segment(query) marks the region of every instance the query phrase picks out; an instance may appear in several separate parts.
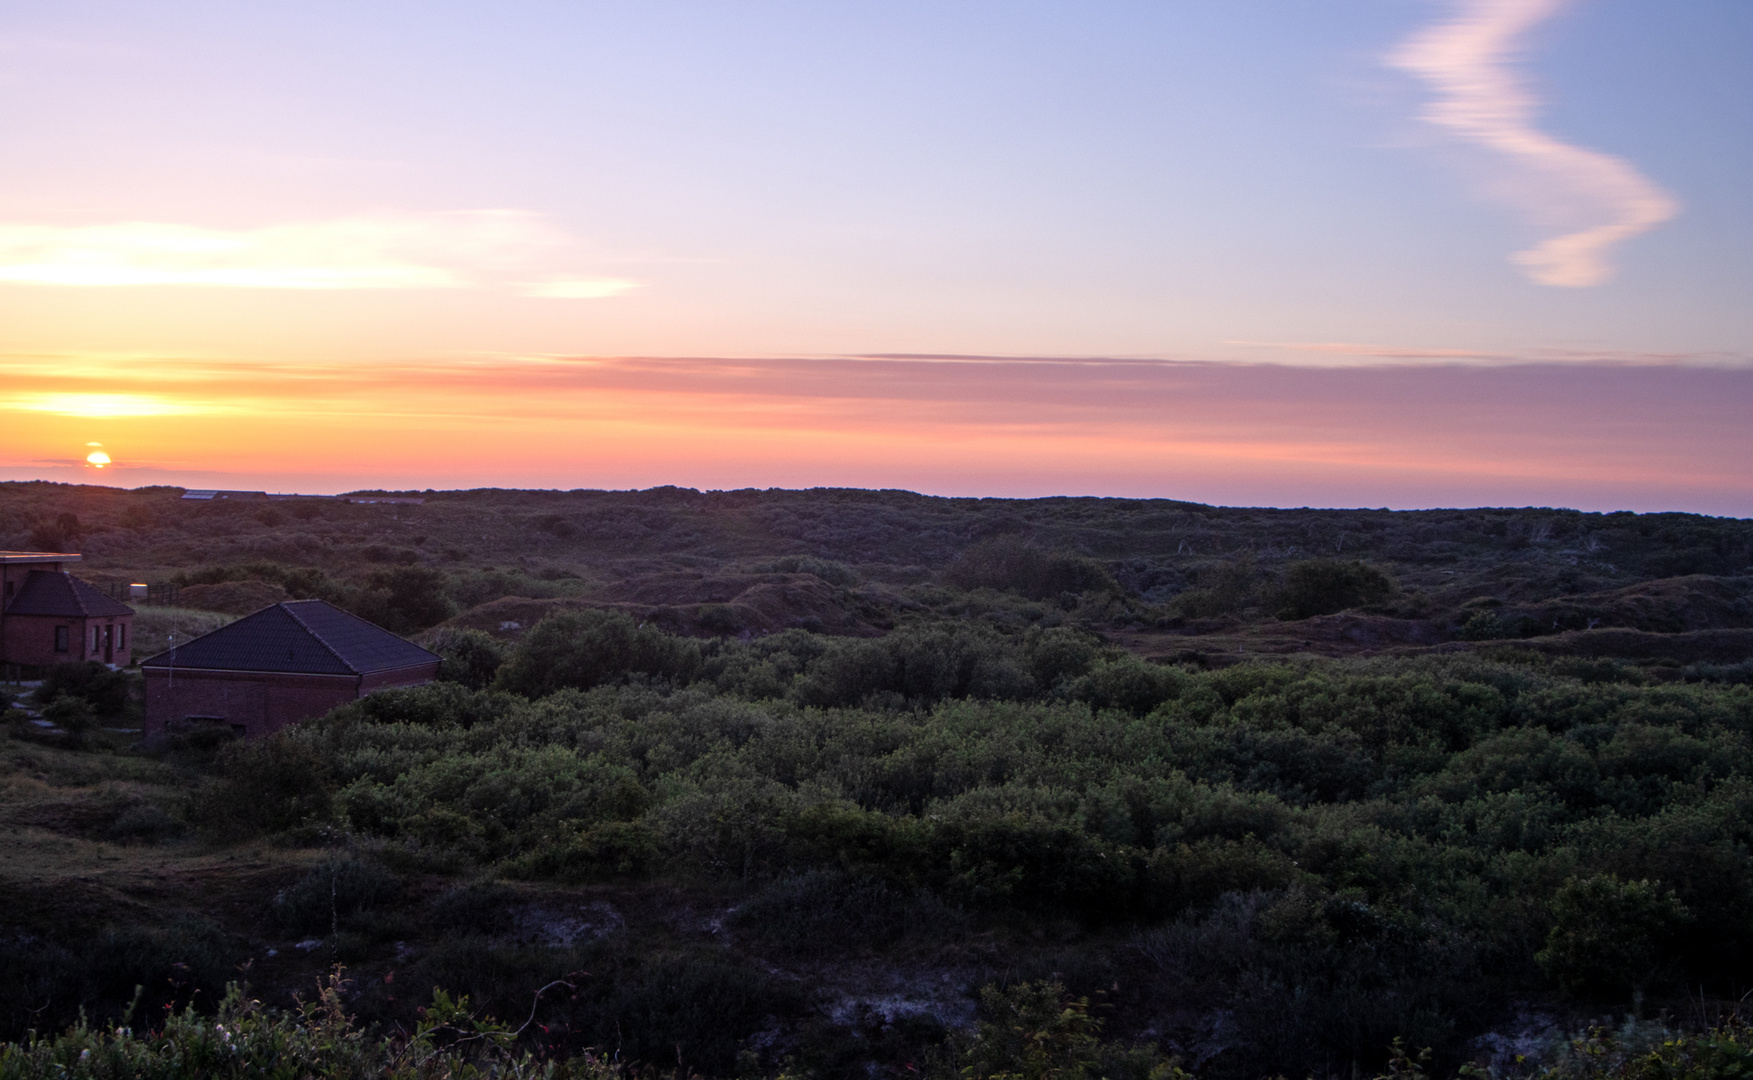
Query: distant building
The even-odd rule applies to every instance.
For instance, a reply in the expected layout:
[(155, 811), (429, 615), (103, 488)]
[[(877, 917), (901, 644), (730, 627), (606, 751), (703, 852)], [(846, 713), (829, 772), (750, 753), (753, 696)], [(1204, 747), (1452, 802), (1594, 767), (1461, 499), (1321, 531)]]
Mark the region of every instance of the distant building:
[(0, 552), (0, 665), (26, 669), (35, 674), (54, 664), (93, 660), (124, 667), (130, 662), (132, 609), (65, 571), (65, 565), (81, 561), (80, 554), (45, 552)]
[(187, 489), (181, 497), (182, 500), (201, 501), (266, 501), (269, 497), (266, 492), (256, 491), (223, 490), (205, 489)]
[(437, 676), (439, 656), (320, 599), (280, 602), (141, 662), (146, 694), (145, 736), (203, 724), (225, 725), (246, 738), (266, 735), (382, 688), (423, 684)]
[(203, 489), (187, 489), (180, 498), (185, 501), (240, 501), (323, 500), (365, 505), (382, 504), (411, 505), (421, 505), (426, 501), (423, 496), (355, 495), (330, 496), (289, 493), (270, 493), (257, 491)]

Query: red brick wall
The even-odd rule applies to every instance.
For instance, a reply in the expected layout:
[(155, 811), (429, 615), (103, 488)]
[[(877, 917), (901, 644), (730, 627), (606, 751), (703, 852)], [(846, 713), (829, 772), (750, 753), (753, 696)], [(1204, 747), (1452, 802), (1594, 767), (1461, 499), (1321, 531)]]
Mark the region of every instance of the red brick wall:
[(157, 667), (145, 669), (146, 714), (144, 734), (148, 737), (165, 732), (169, 726), (191, 716), (218, 718), (228, 725), (242, 725), (247, 738), (270, 734), (291, 724), (325, 714), (337, 706), (380, 688), (428, 683), (436, 674), (437, 662), (378, 674), (365, 677), (179, 670), (172, 672)]
[[(4, 618), (0, 634), (0, 663), (38, 667), (90, 659), (112, 663), (119, 667), (130, 664), (133, 642), (131, 615), (85, 619), (50, 616), (31, 616), (9, 615)], [(68, 651), (55, 652), (55, 629), (58, 625), (68, 628)], [(111, 635), (107, 640), (118, 643), (110, 655), (104, 648), (105, 634)], [(93, 649), (92, 638), (94, 627), (99, 632), (99, 645)], [(125, 637), (120, 631), (127, 627)], [(126, 646), (118, 644), (125, 639)]]
[(322, 714), (357, 696), (358, 677), (149, 669), (145, 670), (146, 713), (144, 734), (149, 737), (165, 732), (170, 726), (192, 716), (217, 719), (234, 726), (242, 725), (246, 737), (266, 735), (297, 721)]
[(361, 696), (385, 688), (420, 685), (433, 681), (437, 677), (440, 661), (434, 661), (408, 668), (374, 673), (363, 678), (360, 692)]

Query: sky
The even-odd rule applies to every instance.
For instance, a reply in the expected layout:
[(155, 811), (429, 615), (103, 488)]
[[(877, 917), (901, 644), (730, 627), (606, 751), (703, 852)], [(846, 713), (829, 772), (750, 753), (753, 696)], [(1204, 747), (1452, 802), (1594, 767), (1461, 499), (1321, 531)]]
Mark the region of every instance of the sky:
[(899, 487), (939, 494), (1159, 496), (1233, 505), (1396, 506), (1536, 505), (1753, 514), (1753, 63), (1753, 7), (1744, 0), (1223, 0), (838, 2), (140, 3), (17, 0), (0, 9), (0, 478), (308, 491), (469, 487)]

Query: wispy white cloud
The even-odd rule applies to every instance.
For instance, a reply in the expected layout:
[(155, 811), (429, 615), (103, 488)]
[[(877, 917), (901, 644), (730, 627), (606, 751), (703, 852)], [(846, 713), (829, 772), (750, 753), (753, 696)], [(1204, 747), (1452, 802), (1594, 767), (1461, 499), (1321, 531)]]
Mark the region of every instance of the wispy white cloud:
[(1535, 123), (1539, 101), (1512, 66), (1529, 31), (1558, 12), (1567, 0), (1464, 0), (1453, 17), (1424, 29), (1388, 56), (1388, 64), (1426, 80), (1438, 95), (1423, 118), (1499, 155), (1523, 174), (1511, 197), (1537, 219), (1565, 222), (1567, 230), (1513, 256), (1533, 280), (1553, 286), (1584, 287), (1602, 283), (1613, 274), (1608, 253), (1617, 244), (1675, 216), (1678, 203), (1624, 159), (1567, 143), (1539, 129)]
[(235, 230), (167, 223), (131, 222), (74, 226), (0, 223), (0, 283), (71, 287), (188, 286), (307, 290), (426, 289), (505, 285), (529, 294), (575, 298), (604, 298), (637, 286), (634, 281), (583, 277), (563, 266), (573, 242), (534, 214), (518, 211), (490, 210), (423, 214), (381, 214)]
[(150, 417), (189, 414), (214, 411), (209, 406), (159, 395), (130, 393), (35, 392), (14, 395), (8, 398), (0, 398), (0, 407), (82, 418)]

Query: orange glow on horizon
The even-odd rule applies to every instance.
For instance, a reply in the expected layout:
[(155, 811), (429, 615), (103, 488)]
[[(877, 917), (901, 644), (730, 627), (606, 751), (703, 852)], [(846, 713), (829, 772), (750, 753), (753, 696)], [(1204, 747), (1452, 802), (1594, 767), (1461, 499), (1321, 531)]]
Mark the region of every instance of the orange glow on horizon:
[[(0, 362), (10, 420), (0, 432), (0, 478), (63, 478), (51, 448), (92, 439), (126, 452), (113, 482), (335, 491), (371, 487), (861, 486), (991, 495), (1088, 494), (1149, 495), (1235, 504), (1386, 505), (1528, 504), (1690, 508), (1753, 513), (1753, 449), (1729, 403), (1747, 398), (1750, 371), (1578, 367), (1327, 369), (1089, 360), (944, 363), (921, 359), (533, 358), (359, 365), (85, 359), (68, 363), (46, 358)], [(1686, 414), (1686, 424), (1663, 424), (1663, 409)]]

